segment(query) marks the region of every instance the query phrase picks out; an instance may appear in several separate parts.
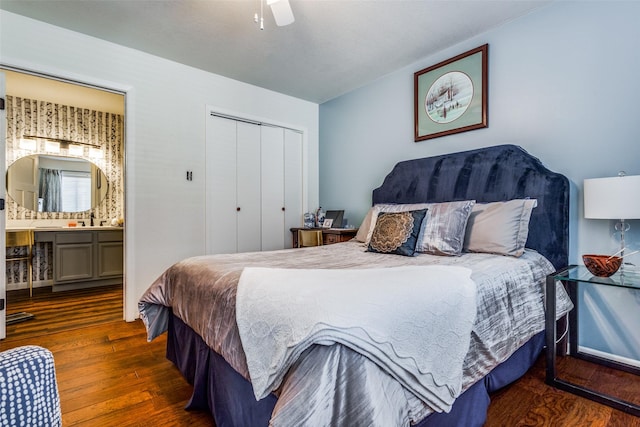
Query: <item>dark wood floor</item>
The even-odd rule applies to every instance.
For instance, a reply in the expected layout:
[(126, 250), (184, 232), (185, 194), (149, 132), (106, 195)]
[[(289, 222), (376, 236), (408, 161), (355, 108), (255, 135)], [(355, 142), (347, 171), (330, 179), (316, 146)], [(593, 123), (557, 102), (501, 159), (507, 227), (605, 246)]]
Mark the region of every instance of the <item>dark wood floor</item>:
[(0, 351), (23, 345), (40, 345), (52, 351), (55, 362), (64, 426), (213, 426), (213, 420), (208, 414), (187, 412), (184, 408), (191, 394), (192, 388), (165, 357), (166, 335), (150, 343), (146, 341), (145, 329), (141, 321), (129, 323), (123, 321), (122, 301), (123, 295), (121, 286), (79, 291), (51, 293), (46, 291), (37, 293), (30, 302), (28, 295), (8, 294), (8, 314), (24, 310), (35, 315), (35, 319), (7, 326), (7, 339), (0, 341)]
[(27, 290), (11, 291), (7, 292), (7, 315), (23, 312), (33, 314), (36, 318), (26, 321), (7, 325), (7, 338), (18, 336), (22, 338), (33, 337), (121, 320), (123, 319), (123, 299), (122, 285), (59, 292), (52, 292), (52, 287), (35, 288), (31, 299)]
[[(31, 311), (37, 319), (9, 326), (7, 339), (0, 342), (0, 351), (26, 344), (40, 345), (51, 350), (54, 356), (61, 400), (64, 426), (209, 426), (214, 424), (210, 416), (200, 412), (188, 412), (183, 409), (189, 398), (192, 390), (172, 364), (164, 358), (167, 337), (163, 336), (150, 343), (146, 342), (145, 328), (140, 321), (129, 323), (122, 321), (122, 291), (118, 286), (79, 292), (58, 294), (38, 294), (34, 299), (9, 297), (8, 312)], [(640, 419), (624, 413), (553, 388), (544, 384), (544, 361), (542, 357), (523, 378), (493, 395), (486, 427), (535, 426), (564, 427), (572, 426), (640, 427)], [(574, 370), (572, 374), (640, 399), (640, 380), (636, 377), (601, 368), (577, 364), (573, 358), (565, 363)]]

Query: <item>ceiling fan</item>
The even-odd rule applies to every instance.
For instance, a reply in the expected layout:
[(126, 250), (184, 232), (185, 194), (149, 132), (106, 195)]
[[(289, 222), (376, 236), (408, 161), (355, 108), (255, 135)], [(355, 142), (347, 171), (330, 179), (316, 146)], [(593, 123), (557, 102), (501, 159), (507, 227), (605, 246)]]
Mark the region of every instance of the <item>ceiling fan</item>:
[[(288, 0), (266, 0), (266, 4), (270, 6), (277, 26), (285, 26), (293, 23), (295, 19), (290, 5)], [(263, 31), (264, 27), (263, 8), (264, 0), (260, 0), (260, 16), (258, 19), (258, 12), (254, 16), (254, 21), (260, 24), (260, 29)]]

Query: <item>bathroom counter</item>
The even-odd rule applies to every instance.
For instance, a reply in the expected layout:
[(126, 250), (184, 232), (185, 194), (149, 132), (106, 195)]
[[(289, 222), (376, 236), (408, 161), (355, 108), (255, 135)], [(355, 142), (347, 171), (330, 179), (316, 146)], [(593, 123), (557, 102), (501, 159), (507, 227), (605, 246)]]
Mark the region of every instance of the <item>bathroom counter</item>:
[(66, 226), (45, 225), (43, 226), (7, 226), (6, 229), (7, 232), (18, 231), (28, 231), (30, 230), (35, 232), (46, 231), (53, 231), (57, 232), (62, 231), (92, 231), (96, 230), (98, 231), (102, 230), (106, 231), (113, 230), (123, 230), (125, 227), (115, 226), (78, 226), (74, 227)]

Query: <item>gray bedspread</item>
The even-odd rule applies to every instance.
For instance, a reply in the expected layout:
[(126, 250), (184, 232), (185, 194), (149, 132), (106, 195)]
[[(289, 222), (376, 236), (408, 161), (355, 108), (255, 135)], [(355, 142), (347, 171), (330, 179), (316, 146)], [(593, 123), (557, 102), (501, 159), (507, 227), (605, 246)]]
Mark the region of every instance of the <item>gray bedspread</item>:
[[(197, 333), (240, 374), (249, 379), (247, 365), (236, 322), (236, 294), (237, 284), (244, 267), (311, 268), (337, 269), (394, 267), (412, 265), (455, 265), (470, 268), (477, 287), (477, 311), (463, 368), (463, 391), (483, 377), (534, 335), (544, 329), (544, 284), (546, 275), (554, 271), (552, 264), (535, 252), (528, 249), (521, 258), (484, 254), (464, 254), (459, 257), (442, 257), (423, 254), (416, 257), (406, 257), (365, 252), (362, 243), (350, 242), (320, 247), (277, 251), (194, 257), (177, 263), (165, 271), (140, 298), (139, 309), (151, 340), (166, 330), (170, 310)], [(407, 426), (422, 419), (433, 410), (367, 358), (337, 343), (331, 346), (315, 345), (306, 350), (290, 369), (277, 393), (279, 398), (272, 416), (271, 426)], [(572, 305), (562, 286), (558, 286), (558, 317), (569, 311)]]

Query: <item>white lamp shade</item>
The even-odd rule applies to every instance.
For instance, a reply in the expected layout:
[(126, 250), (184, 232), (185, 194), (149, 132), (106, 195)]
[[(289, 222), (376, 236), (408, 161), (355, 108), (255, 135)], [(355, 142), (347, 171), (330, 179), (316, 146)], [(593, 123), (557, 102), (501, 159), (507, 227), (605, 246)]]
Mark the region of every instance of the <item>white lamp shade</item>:
[(640, 219), (640, 175), (628, 176), (590, 179), (584, 180), (584, 217), (591, 219)]

